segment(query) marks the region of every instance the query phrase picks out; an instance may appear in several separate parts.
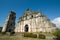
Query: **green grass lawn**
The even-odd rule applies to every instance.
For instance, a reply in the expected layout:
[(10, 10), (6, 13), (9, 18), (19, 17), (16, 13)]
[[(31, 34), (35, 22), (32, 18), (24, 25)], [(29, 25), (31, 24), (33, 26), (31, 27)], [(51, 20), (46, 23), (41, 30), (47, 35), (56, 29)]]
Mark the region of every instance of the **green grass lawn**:
[(2, 35), (4, 36), (0, 36), (0, 40), (53, 40), (51, 39), (44, 39), (34, 38), (24, 37), (20, 35), (12, 36)]
[(36, 38), (31, 38), (19, 36), (0, 36), (0, 40), (41, 40)]

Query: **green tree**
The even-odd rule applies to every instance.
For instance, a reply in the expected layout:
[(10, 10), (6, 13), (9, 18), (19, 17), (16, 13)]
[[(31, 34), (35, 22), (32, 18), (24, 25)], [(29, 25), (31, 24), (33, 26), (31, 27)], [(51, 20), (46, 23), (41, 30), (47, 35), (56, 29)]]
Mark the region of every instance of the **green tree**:
[(60, 30), (58, 30), (52, 34), (55, 36), (57, 37), (54, 39), (59, 40), (60, 40)]

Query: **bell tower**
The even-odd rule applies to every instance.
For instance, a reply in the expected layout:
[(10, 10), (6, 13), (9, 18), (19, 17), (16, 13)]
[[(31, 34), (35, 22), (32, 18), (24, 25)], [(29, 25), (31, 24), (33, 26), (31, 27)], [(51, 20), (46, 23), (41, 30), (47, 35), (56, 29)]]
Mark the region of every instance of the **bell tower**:
[(15, 27), (15, 25), (16, 13), (12, 11), (10, 11), (9, 15), (7, 17), (3, 27), (2, 32), (9, 32), (14, 31)]

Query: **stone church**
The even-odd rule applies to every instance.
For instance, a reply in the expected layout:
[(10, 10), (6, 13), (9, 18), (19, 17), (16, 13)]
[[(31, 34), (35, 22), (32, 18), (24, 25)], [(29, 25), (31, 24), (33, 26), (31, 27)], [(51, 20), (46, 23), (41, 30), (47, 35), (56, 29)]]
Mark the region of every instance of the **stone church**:
[(30, 33), (37, 32), (52, 32), (56, 31), (56, 25), (50, 22), (50, 19), (45, 16), (47, 15), (43, 15), (45, 14), (38, 12), (40, 11), (35, 12), (30, 10), (31, 9), (27, 9), (24, 13), (23, 16), (20, 17), (15, 29), (15, 32), (32, 32)]

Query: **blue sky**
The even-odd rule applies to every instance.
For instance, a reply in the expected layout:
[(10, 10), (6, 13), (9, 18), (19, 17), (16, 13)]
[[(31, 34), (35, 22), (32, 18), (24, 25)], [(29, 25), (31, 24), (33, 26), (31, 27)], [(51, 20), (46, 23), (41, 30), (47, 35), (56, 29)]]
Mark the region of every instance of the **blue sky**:
[(3, 26), (7, 16), (9, 13), (9, 11), (14, 10), (12, 11), (16, 12), (16, 18), (17, 16), (16, 21), (17, 22), (19, 17), (22, 16), (26, 9), (29, 8), (33, 11), (38, 11), (39, 8), (40, 10), (40, 12), (44, 12), (45, 15), (49, 18), (51, 19), (49, 20), (52, 20), (58, 17), (60, 17), (60, 0), (0, 0), (0, 26)]

